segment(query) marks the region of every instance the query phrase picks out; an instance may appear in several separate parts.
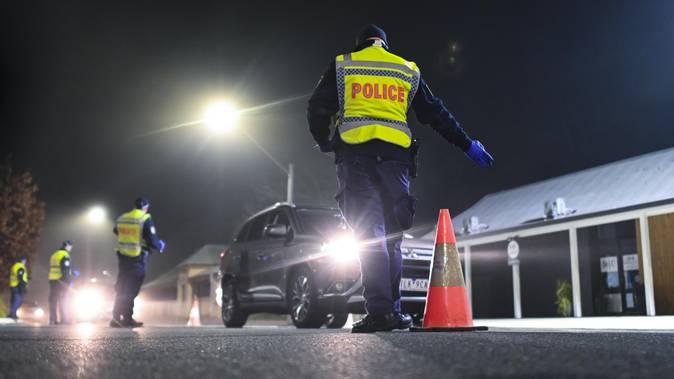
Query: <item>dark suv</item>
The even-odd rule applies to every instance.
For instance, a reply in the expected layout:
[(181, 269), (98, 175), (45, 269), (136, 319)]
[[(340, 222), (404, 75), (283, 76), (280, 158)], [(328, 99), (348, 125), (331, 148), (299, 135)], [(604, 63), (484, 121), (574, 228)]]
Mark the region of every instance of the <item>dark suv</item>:
[[(330, 208), (304, 207), (281, 202), (250, 217), (238, 232), (231, 246), (221, 254), (222, 321), (227, 327), (242, 327), (250, 314), (260, 312), (290, 314), (293, 324), (300, 328), (317, 328), (325, 325), (330, 328), (340, 328), (346, 323), (348, 313), (364, 313), (358, 256), (358, 246), (338, 210)], [(420, 315), (423, 311), (432, 251), (425, 246), (411, 248), (407, 240), (403, 245), (404, 268), (401, 286), (403, 311)]]

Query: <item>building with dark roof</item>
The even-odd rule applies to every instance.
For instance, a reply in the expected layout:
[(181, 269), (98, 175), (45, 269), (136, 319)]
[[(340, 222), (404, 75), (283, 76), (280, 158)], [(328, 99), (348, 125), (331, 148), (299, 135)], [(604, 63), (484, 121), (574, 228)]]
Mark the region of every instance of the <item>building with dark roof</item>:
[(220, 309), (217, 303), (218, 299), (216, 292), (219, 287), (219, 279), (218, 275), (220, 254), (226, 249), (226, 245), (207, 244), (203, 246), (175, 267), (142, 287), (142, 311), (143, 317), (150, 317), (156, 319), (176, 320), (181, 319), (187, 320), (191, 308), (195, 302), (198, 304), (200, 316), (203, 321), (218, 321)]

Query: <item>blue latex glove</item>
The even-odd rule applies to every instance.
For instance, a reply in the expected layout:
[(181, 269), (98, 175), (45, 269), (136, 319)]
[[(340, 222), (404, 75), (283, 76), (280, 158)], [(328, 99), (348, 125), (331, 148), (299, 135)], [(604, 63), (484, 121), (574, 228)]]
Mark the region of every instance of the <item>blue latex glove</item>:
[(159, 252), (162, 253), (163, 253), (164, 249), (165, 249), (166, 245), (165, 241), (161, 240), (158, 241), (159, 247)]
[(81, 276), (80, 275), (80, 272), (77, 270), (73, 270), (72, 272), (72, 276), (77, 277)]
[(465, 152), (468, 157), (481, 167), (490, 167), (493, 163), (493, 157), (487, 152), (482, 144), (477, 140), (473, 140), (469, 149)]

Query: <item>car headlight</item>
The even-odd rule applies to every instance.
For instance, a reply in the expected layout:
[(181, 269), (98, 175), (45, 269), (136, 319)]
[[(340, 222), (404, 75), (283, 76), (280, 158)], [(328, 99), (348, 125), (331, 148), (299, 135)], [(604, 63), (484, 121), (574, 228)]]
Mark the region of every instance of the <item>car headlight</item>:
[(41, 308), (37, 308), (34, 310), (34, 314), (35, 318), (42, 318), (44, 315), (44, 310)]
[(77, 314), (79, 320), (83, 320), (90, 319), (98, 314), (101, 310), (103, 305), (102, 294), (94, 288), (86, 288), (78, 292), (77, 292), (74, 303), (74, 309)]
[(323, 245), (321, 251), (329, 255), (339, 262), (350, 262), (358, 259), (359, 253), (359, 245), (355, 238), (349, 236), (345, 236), (331, 240)]

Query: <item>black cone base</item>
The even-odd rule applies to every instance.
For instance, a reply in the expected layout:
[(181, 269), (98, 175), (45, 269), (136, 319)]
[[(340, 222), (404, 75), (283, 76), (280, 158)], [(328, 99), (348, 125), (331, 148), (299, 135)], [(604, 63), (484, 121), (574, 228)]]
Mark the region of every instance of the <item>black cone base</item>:
[(409, 328), (409, 332), (455, 332), (478, 331), (485, 331), (489, 328), (485, 326), (474, 326), (472, 327), (463, 327), (433, 328), (413, 327)]

